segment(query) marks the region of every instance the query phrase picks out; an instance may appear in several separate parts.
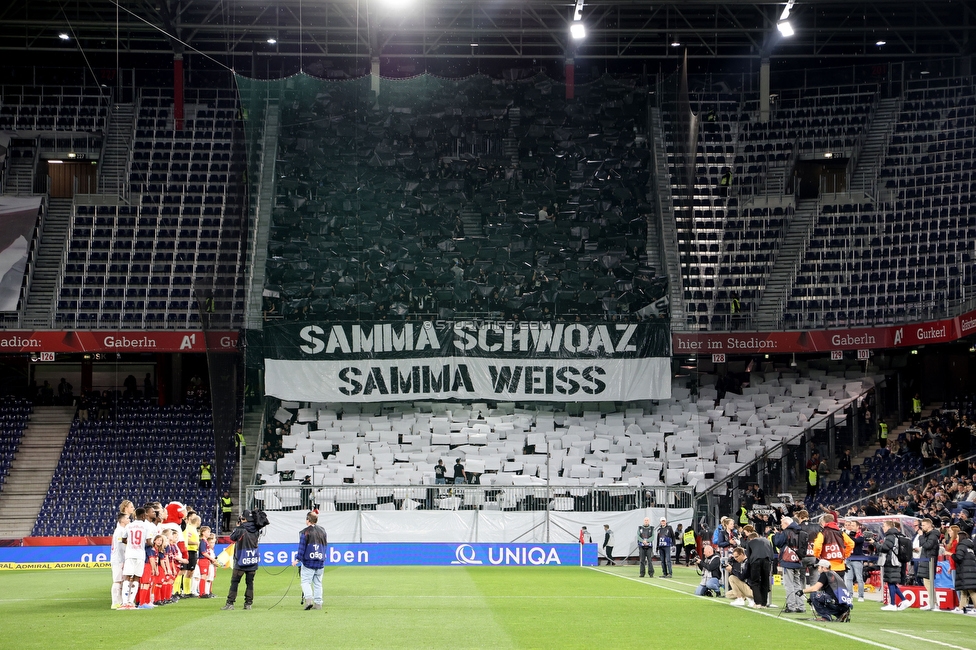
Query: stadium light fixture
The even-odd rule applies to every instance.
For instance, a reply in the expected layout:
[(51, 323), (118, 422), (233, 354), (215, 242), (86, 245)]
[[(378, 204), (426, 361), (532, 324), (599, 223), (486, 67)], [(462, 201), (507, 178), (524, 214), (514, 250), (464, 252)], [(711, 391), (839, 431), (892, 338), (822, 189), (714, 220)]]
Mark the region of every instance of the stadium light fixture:
[(582, 12), (584, 4), (584, 0), (576, 0), (574, 11), (573, 20), (570, 27), (570, 31), (571, 37), (575, 40), (581, 40), (585, 38), (586, 34), (585, 26), (582, 22)]
[(777, 28), (783, 37), (787, 38), (793, 36), (795, 32), (789, 20), (790, 13), (793, 7), (795, 0), (789, 0), (784, 8), (777, 24)]
[(885, 40), (879, 40), (876, 42), (876, 46), (881, 47), (887, 44)]
[(65, 32), (62, 32), (58, 34), (59, 39), (63, 41), (67, 41), (71, 39), (70, 38), (69, 34)]
[(675, 37), (670, 44), (670, 46), (675, 48), (681, 46), (680, 40), (676, 37)]
[(277, 42), (277, 40), (273, 37), (269, 37), (266, 42), (270, 45), (275, 45)]

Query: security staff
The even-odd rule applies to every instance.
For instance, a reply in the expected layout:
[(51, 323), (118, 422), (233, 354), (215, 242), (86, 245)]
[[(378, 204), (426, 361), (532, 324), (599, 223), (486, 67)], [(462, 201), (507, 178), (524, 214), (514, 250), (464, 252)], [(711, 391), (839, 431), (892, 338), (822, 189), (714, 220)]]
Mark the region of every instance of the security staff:
[(740, 526), (748, 525), (749, 523), (748, 511), (744, 505), (740, 504), (738, 522)]
[(818, 478), (817, 465), (807, 466), (807, 488), (806, 497), (815, 497), (817, 492), (818, 482)]
[(240, 451), (240, 456), (246, 456), (246, 442), (242, 432), (240, 428), (238, 428), (235, 433), (235, 440), (236, 444)]
[(695, 533), (691, 523), (684, 532), (682, 542), (685, 548), (686, 566), (690, 566), (691, 552), (695, 550), (697, 545)]
[(654, 568), (652, 560), (653, 554), (653, 548), (654, 528), (650, 523), (650, 518), (645, 518), (642, 525), (638, 527), (638, 533), (637, 537), (639, 556), (640, 577), (644, 577), (645, 573), (645, 561), (648, 569), (647, 573), (648, 577), (654, 577)]
[(918, 423), (921, 417), (922, 405), (919, 393), (916, 393), (912, 400), (912, 424), (914, 425)]
[(201, 463), (199, 473), (199, 487), (202, 489), (209, 489), (212, 485), (212, 473), (213, 471), (211, 463), (205, 461)]
[(879, 438), (880, 446), (883, 448), (887, 446), (888, 430), (888, 426), (884, 420), (879, 420), (878, 428), (879, 434)]
[(219, 500), (220, 501), (221, 517), (221, 532), (226, 533), (229, 531), (233, 503), (231, 498), (229, 492), (225, 490)]

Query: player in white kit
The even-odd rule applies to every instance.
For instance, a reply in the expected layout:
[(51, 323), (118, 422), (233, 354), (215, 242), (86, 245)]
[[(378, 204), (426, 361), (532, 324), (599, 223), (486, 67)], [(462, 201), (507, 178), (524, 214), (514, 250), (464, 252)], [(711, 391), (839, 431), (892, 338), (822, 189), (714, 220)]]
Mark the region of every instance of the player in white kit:
[(123, 570), (126, 545), (123, 540), (125, 536), (125, 528), (130, 522), (128, 514), (119, 514), (117, 517), (117, 525), (112, 536), (110, 559), (113, 583), (111, 592), (112, 602), (111, 609), (117, 609), (122, 603), (122, 594)]
[(143, 520), (147, 512), (140, 508), (135, 511), (136, 520), (126, 526), (124, 535), (125, 545), (123, 572), (125, 582), (123, 586), (122, 603), (118, 609), (134, 609), (136, 597), (139, 591), (139, 581), (142, 576), (146, 559), (145, 544), (150, 541), (155, 533), (155, 526)]

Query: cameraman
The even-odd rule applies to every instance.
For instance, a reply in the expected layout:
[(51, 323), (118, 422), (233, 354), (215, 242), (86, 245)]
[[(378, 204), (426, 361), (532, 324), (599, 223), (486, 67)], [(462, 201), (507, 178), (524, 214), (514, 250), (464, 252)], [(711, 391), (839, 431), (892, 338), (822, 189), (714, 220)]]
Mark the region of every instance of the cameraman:
[(843, 579), (838, 573), (831, 569), (831, 562), (825, 558), (818, 561), (818, 567), (820, 571), (817, 582), (797, 593), (807, 593), (812, 594), (810, 601), (817, 615), (817, 621), (829, 621), (836, 620), (840, 622), (845, 622), (849, 621), (851, 605), (851, 598)]
[(698, 560), (697, 567), (702, 576), (699, 586), (695, 589), (695, 595), (700, 596), (708, 595), (711, 596), (713, 592), (719, 592), (720, 588), (721, 563), (719, 557), (715, 554), (714, 547), (710, 544), (705, 544), (703, 548), (703, 557)]
[(305, 606), (305, 610), (322, 610), (322, 578), (326, 555), (327, 541), (327, 535), (323, 528), (317, 525), (318, 515), (315, 511), (309, 511), (306, 517), (306, 523), (307, 527), (300, 532), (298, 552), (293, 564), (301, 567), (301, 582)]
[(239, 519), (237, 528), (231, 533), (230, 538), (235, 544), (234, 555), (234, 566), (226, 603), (221, 610), (233, 610), (236, 599), (240, 581), (244, 577), (246, 582), (244, 609), (251, 610), (253, 601), (253, 588), (254, 576), (259, 564), (259, 556), (258, 547), (260, 530), (266, 523), (266, 517), (262, 511), (256, 510), (245, 510)]

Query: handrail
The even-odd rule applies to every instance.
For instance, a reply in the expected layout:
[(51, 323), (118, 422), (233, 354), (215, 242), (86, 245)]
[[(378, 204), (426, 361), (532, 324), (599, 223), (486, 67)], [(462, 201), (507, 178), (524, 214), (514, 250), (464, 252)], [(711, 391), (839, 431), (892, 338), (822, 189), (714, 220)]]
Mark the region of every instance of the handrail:
[(775, 460), (773, 453), (779, 453), (778, 459), (786, 455), (781, 453), (786, 447), (791, 445), (811, 431), (826, 423), (830, 418), (839, 413), (843, 413), (850, 405), (865, 397), (871, 391), (881, 384), (876, 384), (864, 390), (856, 396), (848, 399), (846, 403), (834, 410), (826, 413), (820, 419), (808, 421), (802, 431), (768, 449), (760, 456), (715, 483), (696, 495), (696, 500), (706, 497), (725, 485), (728, 481), (733, 480), (751, 471), (753, 467), (762, 461)]

